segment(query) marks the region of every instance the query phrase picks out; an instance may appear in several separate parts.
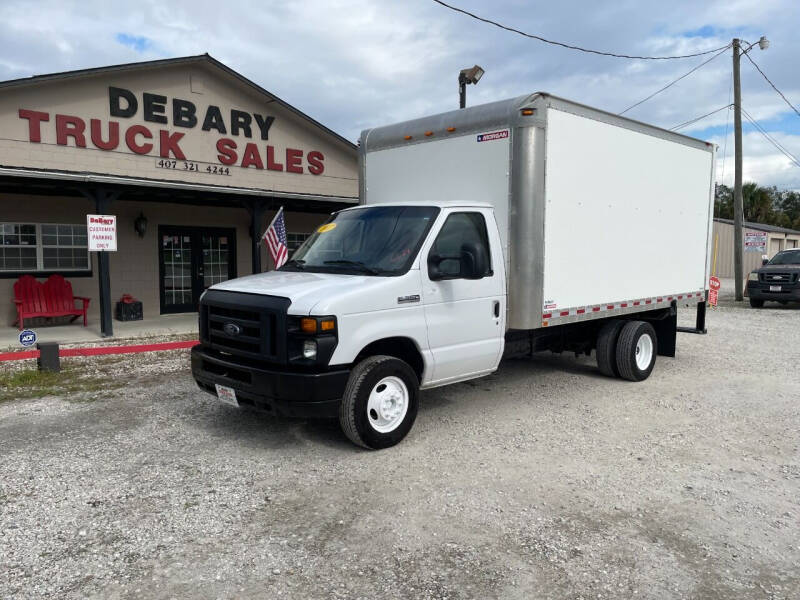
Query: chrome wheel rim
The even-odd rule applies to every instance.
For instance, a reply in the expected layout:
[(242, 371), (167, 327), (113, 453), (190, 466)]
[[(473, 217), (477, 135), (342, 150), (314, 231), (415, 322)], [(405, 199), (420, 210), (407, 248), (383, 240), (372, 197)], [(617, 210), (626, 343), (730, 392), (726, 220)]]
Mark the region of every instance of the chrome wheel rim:
[(650, 335), (644, 334), (638, 339), (635, 351), (635, 358), (638, 369), (643, 371), (647, 369), (652, 361), (654, 346), (653, 341)]
[(408, 411), (409, 395), (407, 386), (401, 379), (395, 376), (387, 376), (378, 381), (372, 389), (367, 404), (367, 417), (372, 428), (380, 433), (389, 433), (395, 430), (403, 421)]

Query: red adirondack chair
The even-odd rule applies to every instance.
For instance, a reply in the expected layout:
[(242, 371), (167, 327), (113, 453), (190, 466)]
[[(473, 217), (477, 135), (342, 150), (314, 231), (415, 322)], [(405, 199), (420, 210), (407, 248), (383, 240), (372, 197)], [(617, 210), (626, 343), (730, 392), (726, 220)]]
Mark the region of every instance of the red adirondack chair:
[[(14, 285), (15, 302), (18, 316), (17, 322), (20, 330), (24, 329), (24, 319), (38, 317), (51, 317), (72, 316), (70, 322), (74, 322), (79, 316), (83, 316), (83, 325), (87, 327), (87, 312), (90, 298), (74, 296), (71, 284), (60, 275), (54, 274), (49, 277), (45, 283), (40, 283), (32, 275), (23, 275)], [(75, 303), (76, 299), (82, 302), (82, 308), (76, 308)]]

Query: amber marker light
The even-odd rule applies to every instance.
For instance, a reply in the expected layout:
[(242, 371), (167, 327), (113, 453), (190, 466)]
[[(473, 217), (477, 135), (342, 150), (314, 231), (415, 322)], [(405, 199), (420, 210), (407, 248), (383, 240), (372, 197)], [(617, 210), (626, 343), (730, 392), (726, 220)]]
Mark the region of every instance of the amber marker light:
[(403, 139), (407, 141), (412, 139), (412, 136), (410, 135), (405, 135)]
[(427, 137), (429, 137), (433, 135), (433, 131), (427, 131), (423, 134)]
[(446, 131), (451, 133), (455, 131), (457, 129), (454, 127), (448, 127), (446, 130)]
[(523, 116), (530, 116), (534, 114), (535, 110), (530, 108), (524, 108), (520, 111)]
[(301, 330), (305, 333), (313, 334), (317, 332), (317, 320), (313, 318), (301, 318)]
[(335, 319), (324, 319), (320, 321), (320, 327), (321, 331), (331, 331), (335, 330)]

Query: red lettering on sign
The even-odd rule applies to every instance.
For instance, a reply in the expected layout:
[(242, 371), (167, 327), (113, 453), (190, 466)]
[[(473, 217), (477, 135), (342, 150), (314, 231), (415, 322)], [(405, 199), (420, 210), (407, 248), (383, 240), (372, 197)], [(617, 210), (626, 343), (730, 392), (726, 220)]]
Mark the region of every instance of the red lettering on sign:
[(252, 165), (259, 169), (263, 169), (263, 163), (255, 143), (248, 143), (245, 148), (242, 158), (241, 167), (246, 168)]
[(160, 130), (160, 156), (163, 158), (169, 158), (171, 153), (176, 159), (185, 160), (185, 156), (178, 144), (178, 143), (185, 134), (180, 132), (176, 132), (171, 134), (165, 130)]
[(139, 145), (136, 140), (136, 136), (139, 135), (147, 139), (152, 139), (152, 134), (145, 126), (139, 125), (134, 125), (129, 127), (125, 136), (126, 143), (130, 150), (138, 154), (148, 154), (153, 148), (153, 144), (149, 143), (146, 143)]
[(311, 174), (318, 175), (322, 174), (324, 170), (324, 165), (323, 163), (324, 157), (322, 153), (318, 151), (312, 151), (308, 153), (307, 158), (308, 164), (309, 162), (308, 170)]
[(98, 148), (104, 150), (115, 150), (119, 144), (119, 124), (113, 121), (109, 122), (108, 131), (109, 129), (108, 141), (104, 141), (102, 138), (101, 129), (101, 121), (98, 119), (90, 119), (91, 142)]
[(275, 162), (274, 157), (274, 147), (269, 145), (266, 147), (267, 153), (267, 169), (272, 170), (279, 171), (283, 171), (283, 165)]
[(216, 148), (219, 153), (217, 157), (220, 162), (221, 163), (229, 166), (235, 164), (237, 160), (237, 154), (234, 150), (238, 147), (234, 140), (227, 138), (222, 138), (217, 141)]
[(286, 171), (294, 173), (303, 173), (302, 163), (303, 151), (301, 150), (290, 148), (286, 148)]
[(28, 119), (29, 133), (29, 141), (39, 143), (41, 142), (41, 138), (40, 123), (43, 121), (49, 121), (49, 113), (24, 109), (19, 109), (19, 117), (23, 119)]
[(84, 133), (85, 129), (85, 122), (80, 118), (75, 116), (56, 114), (56, 143), (59, 145), (67, 145), (67, 138), (72, 137), (75, 142), (76, 147), (81, 147), (85, 149), (86, 145)]

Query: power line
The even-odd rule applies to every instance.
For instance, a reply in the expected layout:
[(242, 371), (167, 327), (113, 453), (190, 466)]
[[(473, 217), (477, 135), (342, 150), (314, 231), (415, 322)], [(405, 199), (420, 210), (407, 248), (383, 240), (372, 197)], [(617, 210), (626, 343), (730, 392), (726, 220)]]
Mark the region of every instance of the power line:
[(650, 95), (636, 103), (617, 114), (622, 115), (657, 95), (669, 88), (679, 81), (690, 75), (728, 50), (731, 46), (730, 44), (719, 52), (703, 62), (696, 66), (692, 69)]
[(749, 55), (749, 53), (745, 53), (745, 55), (751, 63), (758, 71), (763, 77), (778, 94), (797, 115), (800, 116), (800, 112), (773, 83)]
[(796, 166), (800, 167), (800, 161), (789, 151), (767, 133), (757, 121), (743, 108), (741, 108), (742, 113), (759, 132), (777, 149)]
[(710, 112), (685, 122), (670, 128), (671, 131), (676, 131), (721, 111), (733, 105), (731, 104), (727, 104)]
[(742, 112), (745, 116), (759, 131), (764, 136), (777, 148), (789, 158), (800, 166), (800, 161), (784, 146), (774, 138), (742, 107)]
[(619, 54), (589, 49), (561, 42), (550, 40), (534, 34), (527, 33), (517, 29), (477, 15), (465, 10), (446, 3), (441, 0), (432, 0), (439, 5), (477, 20), (517, 34), (549, 44), (558, 46), (569, 49), (593, 54), (618, 58), (646, 60), (666, 60), (690, 58), (710, 54), (727, 49), (730, 45), (701, 52), (684, 55), (664, 56), (643, 56)]

